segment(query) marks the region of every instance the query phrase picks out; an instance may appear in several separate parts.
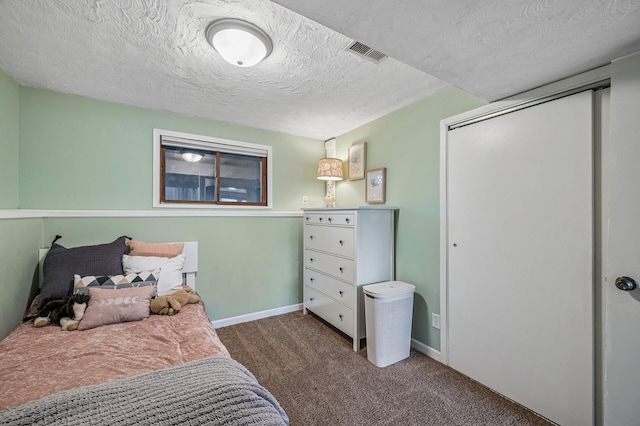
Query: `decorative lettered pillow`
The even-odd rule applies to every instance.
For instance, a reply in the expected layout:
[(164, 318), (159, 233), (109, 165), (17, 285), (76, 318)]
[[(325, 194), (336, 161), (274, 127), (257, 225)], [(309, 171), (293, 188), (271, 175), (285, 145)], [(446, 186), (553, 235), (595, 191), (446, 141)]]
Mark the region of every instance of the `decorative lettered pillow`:
[(145, 286), (143, 287), (134, 287), (110, 289), (104, 289), (97, 287), (89, 287), (89, 293), (90, 299), (84, 315), (78, 326), (78, 330), (85, 330), (104, 325), (141, 320), (147, 318), (150, 314), (149, 304), (155, 290), (155, 286)]

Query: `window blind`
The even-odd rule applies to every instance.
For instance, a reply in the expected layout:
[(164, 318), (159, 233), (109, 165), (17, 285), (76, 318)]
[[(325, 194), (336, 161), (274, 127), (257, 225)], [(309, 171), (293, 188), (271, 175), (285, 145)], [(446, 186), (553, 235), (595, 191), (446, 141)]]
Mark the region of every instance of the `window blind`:
[(161, 138), (161, 145), (182, 148), (194, 148), (225, 153), (259, 157), (268, 157), (268, 150), (254, 146), (250, 144), (241, 144), (235, 141), (231, 144), (224, 143), (224, 140), (220, 140), (213, 142), (163, 135)]

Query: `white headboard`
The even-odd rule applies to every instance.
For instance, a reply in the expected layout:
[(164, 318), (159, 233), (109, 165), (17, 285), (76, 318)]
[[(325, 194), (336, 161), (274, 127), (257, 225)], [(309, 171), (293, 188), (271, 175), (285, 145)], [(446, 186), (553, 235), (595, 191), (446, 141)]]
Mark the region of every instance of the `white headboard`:
[[(187, 242), (184, 242), (184, 247), (182, 253), (186, 256), (184, 265), (182, 270), (184, 277), (184, 282), (190, 287), (195, 290), (195, 280), (198, 269), (198, 241), (191, 241)], [(39, 249), (39, 283), (42, 287), (43, 277), (43, 266), (44, 260), (49, 249), (45, 248), (43, 249)]]
[(184, 242), (183, 254), (187, 255), (186, 256), (185, 261), (182, 271), (185, 277), (185, 283), (190, 287), (195, 290), (195, 282), (196, 274), (198, 270), (198, 241), (190, 241), (188, 242)]

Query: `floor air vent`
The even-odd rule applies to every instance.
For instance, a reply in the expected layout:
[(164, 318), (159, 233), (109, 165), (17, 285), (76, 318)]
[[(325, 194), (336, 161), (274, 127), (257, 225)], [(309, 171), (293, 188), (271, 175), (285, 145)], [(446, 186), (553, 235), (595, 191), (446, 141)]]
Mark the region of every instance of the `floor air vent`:
[(375, 50), (364, 44), (357, 41), (353, 41), (344, 49), (371, 61), (375, 63), (378, 63), (387, 56), (379, 51)]

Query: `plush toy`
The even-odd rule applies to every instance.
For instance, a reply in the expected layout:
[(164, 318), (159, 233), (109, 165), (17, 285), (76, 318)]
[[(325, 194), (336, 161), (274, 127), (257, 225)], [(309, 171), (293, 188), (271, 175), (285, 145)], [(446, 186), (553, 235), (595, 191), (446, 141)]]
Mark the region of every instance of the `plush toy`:
[(34, 327), (43, 327), (49, 324), (56, 324), (61, 326), (62, 330), (67, 331), (72, 331), (77, 330), (78, 324), (82, 318), (85, 312), (90, 295), (82, 294), (75, 294), (64, 299), (56, 299), (48, 301), (38, 312), (34, 317), (29, 317), (24, 320), (34, 318)]
[(192, 292), (191, 288), (185, 287), (184, 289), (178, 290), (168, 295), (158, 296), (150, 301), (150, 311), (153, 313), (163, 315), (174, 315), (185, 305), (191, 303), (197, 303), (201, 300), (199, 296)]

